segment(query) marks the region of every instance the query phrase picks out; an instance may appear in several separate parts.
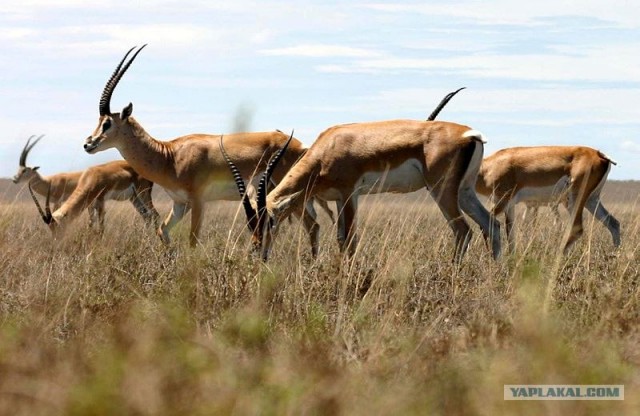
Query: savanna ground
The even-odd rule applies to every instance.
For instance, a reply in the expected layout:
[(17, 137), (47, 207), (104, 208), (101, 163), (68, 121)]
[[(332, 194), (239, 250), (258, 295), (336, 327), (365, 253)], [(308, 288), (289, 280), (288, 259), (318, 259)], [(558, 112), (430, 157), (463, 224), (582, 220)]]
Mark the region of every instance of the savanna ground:
[[(24, 194), (16, 200), (5, 192), (0, 211), (0, 414), (203, 414), (563, 414), (637, 414), (640, 404), (640, 213), (637, 183), (616, 183), (605, 187), (605, 204), (622, 223), (623, 246), (614, 251), (609, 233), (586, 213), (587, 232), (568, 257), (561, 256), (562, 228), (544, 208), (537, 219), (518, 223), (518, 252), (492, 262), (476, 227), (472, 246), (459, 269), (452, 264), (452, 235), (434, 204), (422, 193), (408, 197), (365, 198), (360, 210), (360, 250), (353, 263), (341, 263), (331, 222), (319, 211), (322, 232), (321, 256), (313, 262), (307, 241), (297, 222), (284, 225), (268, 264), (247, 256), (248, 233), (238, 216), (236, 203), (210, 203), (201, 247), (188, 249), (186, 220), (174, 234), (173, 248), (167, 251), (142, 223), (128, 203), (107, 203), (106, 233), (98, 238), (88, 230), (86, 213), (70, 229), (66, 238), (55, 243)], [(503, 401), (503, 384), (625, 384), (625, 401)], [(166, 199), (156, 204), (163, 217), (170, 210)]]

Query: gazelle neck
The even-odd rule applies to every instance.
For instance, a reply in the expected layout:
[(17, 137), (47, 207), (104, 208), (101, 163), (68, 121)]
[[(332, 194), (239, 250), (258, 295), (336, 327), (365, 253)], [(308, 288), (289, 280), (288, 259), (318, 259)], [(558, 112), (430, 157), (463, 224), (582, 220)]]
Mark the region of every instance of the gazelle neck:
[(309, 198), (317, 193), (317, 189), (309, 185), (312, 184), (319, 171), (319, 164), (309, 158), (301, 160), (293, 166), (289, 172), (273, 191), (268, 194), (267, 199), (267, 209), (271, 215), (285, 218), (300, 204), (304, 203), (305, 199)]
[(41, 195), (46, 196), (49, 190), (50, 182), (48, 178), (41, 176), (36, 170), (33, 177), (28, 181), (34, 191)]
[(143, 127), (131, 116), (127, 121), (129, 128), (120, 144), (117, 148), (123, 157), (132, 167), (137, 172), (144, 177), (163, 186), (167, 176), (167, 172), (174, 172), (175, 170), (173, 163), (173, 153), (169, 144), (155, 139), (145, 131)]

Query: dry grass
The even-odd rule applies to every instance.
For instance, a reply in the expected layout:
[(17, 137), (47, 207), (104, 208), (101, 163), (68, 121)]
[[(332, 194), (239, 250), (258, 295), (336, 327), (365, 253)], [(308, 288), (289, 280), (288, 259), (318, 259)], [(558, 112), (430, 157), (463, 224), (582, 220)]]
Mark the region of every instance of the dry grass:
[[(126, 204), (109, 204), (106, 235), (98, 239), (86, 229), (86, 217), (76, 223), (63, 241), (53, 242), (30, 204), (17, 201), (0, 206), (0, 414), (487, 414), (636, 414), (640, 404), (640, 264), (638, 260), (640, 216), (635, 202), (608, 204), (623, 226), (623, 248), (614, 251), (608, 233), (587, 214), (588, 232), (569, 257), (558, 257), (562, 230), (544, 210), (537, 221), (519, 225), (519, 252), (494, 263), (478, 236), (459, 270), (451, 264), (452, 236), (434, 205), (416, 196), (398, 200), (370, 198), (361, 205), (360, 227), (362, 243), (354, 263), (344, 264), (338, 256), (335, 234), (323, 213), (321, 258), (311, 261), (307, 239), (296, 223), (284, 226), (269, 264), (247, 257), (248, 232), (239, 222), (231, 229), (237, 205), (229, 203), (209, 204), (202, 247), (188, 250), (185, 223), (174, 235), (174, 248), (166, 251)], [(503, 402), (503, 384), (625, 384), (625, 402)], [(158, 210), (166, 214), (169, 205), (161, 203)]]

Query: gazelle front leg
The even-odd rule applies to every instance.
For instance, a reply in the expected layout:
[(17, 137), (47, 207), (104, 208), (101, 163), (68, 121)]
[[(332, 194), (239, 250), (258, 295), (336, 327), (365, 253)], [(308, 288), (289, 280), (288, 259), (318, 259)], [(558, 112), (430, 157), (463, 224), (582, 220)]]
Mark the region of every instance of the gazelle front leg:
[(151, 192), (151, 186), (147, 186), (136, 184), (134, 187), (134, 191), (132, 196), (130, 199), (135, 208), (142, 217), (146, 224), (154, 227), (158, 227), (159, 215), (153, 204)]
[(105, 204), (104, 199), (99, 198), (90, 203), (89, 210), (90, 228), (96, 230), (98, 234), (102, 234), (104, 230), (104, 226), (105, 210), (104, 208)]
[(203, 203), (198, 200), (193, 200), (190, 205), (191, 207), (191, 223), (190, 242), (190, 246), (194, 247), (198, 244), (199, 240), (200, 231), (203, 219)]
[(174, 202), (172, 209), (170, 213), (157, 231), (158, 235), (165, 244), (170, 244), (170, 239), (169, 234), (171, 230), (184, 216), (188, 212), (189, 208), (188, 203)]

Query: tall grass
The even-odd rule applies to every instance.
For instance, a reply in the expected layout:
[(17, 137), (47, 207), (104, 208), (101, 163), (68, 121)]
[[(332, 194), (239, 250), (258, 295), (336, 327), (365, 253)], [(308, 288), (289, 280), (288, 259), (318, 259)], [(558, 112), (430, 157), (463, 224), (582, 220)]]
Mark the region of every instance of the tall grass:
[[(187, 220), (173, 234), (174, 244), (167, 250), (127, 205), (109, 205), (105, 234), (99, 238), (87, 229), (84, 216), (73, 224), (63, 240), (54, 242), (29, 203), (15, 202), (0, 206), (0, 414), (519, 414), (636, 414), (640, 406), (640, 263), (638, 259), (640, 215), (634, 203), (608, 204), (623, 225), (623, 247), (614, 251), (608, 232), (587, 215), (587, 232), (568, 257), (560, 256), (562, 229), (544, 209), (538, 218), (518, 225), (518, 251), (494, 263), (478, 231), (461, 266), (454, 266), (452, 235), (435, 205), (422, 198), (367, 198), (361, 205), (359, 222), (360, 244), (355, 260), (346, 263), (339, 255), (333, 227), (321, 212), (322, 239), (320, 257), (313, 261), (306, 236), (297, 222), (282, 225), (269, 264), (248, 255), (249, 236), (237, 213), (237, 203), (209, 204), (201, 245), (193, 251), (187, 247)], [(625, 384), (624, 402), (504, 402), (503, 384)], [(160, 203), (159, 211), (166, 214), (169, 205)]]

